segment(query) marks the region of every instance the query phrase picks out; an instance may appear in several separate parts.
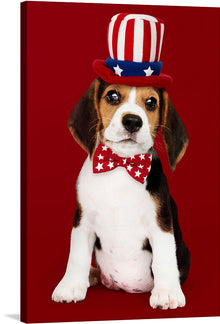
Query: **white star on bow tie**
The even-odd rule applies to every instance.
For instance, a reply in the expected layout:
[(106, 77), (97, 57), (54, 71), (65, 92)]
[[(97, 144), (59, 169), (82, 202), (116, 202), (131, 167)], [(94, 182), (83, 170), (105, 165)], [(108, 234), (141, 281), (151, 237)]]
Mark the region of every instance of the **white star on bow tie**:
[(139, 170), (135, 172), (135, 176), (138, 177), (142, 174), (141, 173)]
[(127, 168), (128, 171), (131, 171), (133, 167), (130, 165), (128, 165)]
[(98, 166), (97, 164), (96, 168), (99, 172), (102, 168), (103, 170), (103, 163), (98, 163)]
[(106, 145), (102, 147), (103, 152), (104, 151), (107, 151), (108, 147)]
[(100, 159), (98, 160), (104, 159), (104, 155), (103, 157), (100, 153), (98, 157)]
[(114, 166), (114, 162), (109, 162), (108, 167), (109, 165), (109, 167), (111, 170)]

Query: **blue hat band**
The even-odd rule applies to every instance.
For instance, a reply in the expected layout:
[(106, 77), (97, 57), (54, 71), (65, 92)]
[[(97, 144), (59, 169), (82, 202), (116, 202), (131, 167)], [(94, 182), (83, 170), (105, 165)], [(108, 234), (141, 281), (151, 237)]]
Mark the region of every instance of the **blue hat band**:
[(160, 75), (160, 74), (162, 67), (162, 62), (135, 62), (129, 61), (115, 60), (109, 57), (106, 61), (106, 66), (112, 70), (116, 75), (125, 77), (129, 77), (134, 76), (134, 77), (143, 76), (148, 77), (146, 76)]

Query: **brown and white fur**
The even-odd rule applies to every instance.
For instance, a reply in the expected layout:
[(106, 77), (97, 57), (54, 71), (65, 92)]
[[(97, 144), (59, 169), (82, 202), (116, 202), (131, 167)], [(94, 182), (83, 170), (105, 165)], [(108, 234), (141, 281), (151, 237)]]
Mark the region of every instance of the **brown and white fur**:
[[(117, 290), (122, 289), (131, 293), (142, 293), (151, 291), (150, 304), (153, 308), (172, 309), (185, 306), (185, 298), (180, 285), (185, 281), (189, 270), (190, 258), (189, 252), (183, 241), (177, 218), (177, 208), (170, 194), (160, 161), (154, 149), (152, 148), (158, 129), (162, 126), (162, 134), (172, 171), (184, 154), (188, 143), (188, 138), (185, 128), (169, 98), (165, 89), (158, 89), (150, 87), (133, 87), (122, 85), (109, 84), (98, 78), (92, 84), (71, 113), (68, 125), (72, 134), (78, 143), (88, 152), (88, 156), (83, 165), (77, 181), (77, 205), (72, 232), (69, 258), (65, 275), (53, 292), (52, 299), (57, 302), (76, 302), (84, 299), (89, 286), (101, 281), (106, 287)], [(150, 173), (143, 185), (130, 177), (124, 168), (119, 167), (112, 171), (99, 174), (93, 174), (92, 167), (93, 154), (100, 141), (104, 143), (120, 156), (126, 157), (137, 154), (152, 152), (152, 164)], [(91, 254), (94, 253), (97, 269), (91, 268)], [(134, 116), (130, 124), (123, 121), (127, 116)]]

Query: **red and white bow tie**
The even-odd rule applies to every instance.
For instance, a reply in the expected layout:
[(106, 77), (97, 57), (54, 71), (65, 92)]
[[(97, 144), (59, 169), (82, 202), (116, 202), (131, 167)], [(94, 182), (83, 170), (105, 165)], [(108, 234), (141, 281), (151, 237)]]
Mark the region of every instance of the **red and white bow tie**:
[(93, 173), (100, 173), (110, 171), (118, 167), (124, 167), (127, 171), (130, 176), (139, 182), (143, 184), (145, 181), (150, 171), (151, 167), (152, 155), (150, 154), (140, 154), (128, 157), (129, 158), (120, 157), (115, 153), (107, 146), (100, 142), (100, 143), (95, 152), (93, 159)]

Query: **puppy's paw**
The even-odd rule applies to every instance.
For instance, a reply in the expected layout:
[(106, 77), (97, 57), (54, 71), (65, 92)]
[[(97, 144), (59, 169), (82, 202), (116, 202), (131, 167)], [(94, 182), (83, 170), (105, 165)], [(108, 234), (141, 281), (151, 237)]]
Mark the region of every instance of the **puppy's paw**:
[(169, 309), (175, 309), (178, 307), (184, 307), (185, 305), (185, 297), (181, 289), (182, 288), (174, 289), (176, 290), (155, 289), (155, 287), (152, 291), (150, 299), (150, 304), (152, 308), (159, 308), (164, 310)]
[(62, 279), (55, 289), (52, 295), (52, 300), (56, 302), (64, 303), (77, 302), (84, 300), (86, 295), (87, 289), (87, 285), (83, 285), (73, 286), (73, 285), (69, 280), (63, 279)]

